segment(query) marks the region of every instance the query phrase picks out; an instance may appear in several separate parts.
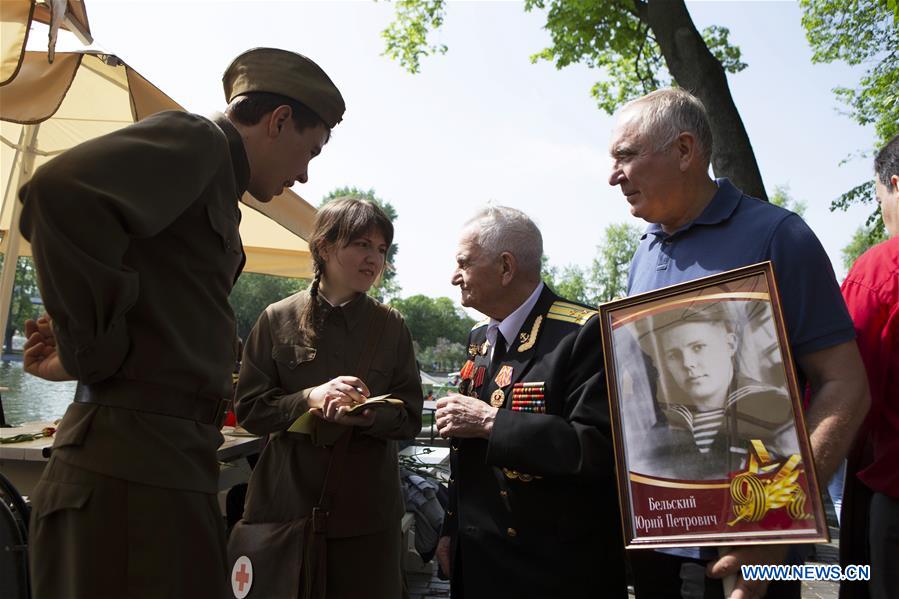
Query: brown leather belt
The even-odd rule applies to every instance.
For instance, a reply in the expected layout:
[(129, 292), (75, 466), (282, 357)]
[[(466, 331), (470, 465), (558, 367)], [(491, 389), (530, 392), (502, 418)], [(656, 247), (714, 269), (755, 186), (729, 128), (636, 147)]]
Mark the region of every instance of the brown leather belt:
[(73, 401), (80, 403), (93, 404), (144, 412), (196, 421), (202, 424), (213, 424), (221, 426), (228, 403), (226, 399), (186, 392), (166, 386), (137, 381), (116, 380), (90, 385), (79, 384)]

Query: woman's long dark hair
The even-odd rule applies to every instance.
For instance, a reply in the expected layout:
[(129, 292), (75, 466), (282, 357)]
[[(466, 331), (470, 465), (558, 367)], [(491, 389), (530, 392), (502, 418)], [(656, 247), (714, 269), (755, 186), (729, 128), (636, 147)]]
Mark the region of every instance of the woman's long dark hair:
[(381, 233), (388, 247), (392, 244), (394, 230), (390, 219), (378, 205), (368, 200), (349, 196), (336, 199), (328, 203), (319, 210), (314, 221), (313, 232), (308, 241), (309, 248), (313, 262), (313, 279), (309, 289), (311, 298), (300, 315), (299, 328), (310, 340), (314, 340), (319, 326), (318, 292), (325, 265), (322, 255), (324, 247), (342, 248), (372, 230), (376, 230)]

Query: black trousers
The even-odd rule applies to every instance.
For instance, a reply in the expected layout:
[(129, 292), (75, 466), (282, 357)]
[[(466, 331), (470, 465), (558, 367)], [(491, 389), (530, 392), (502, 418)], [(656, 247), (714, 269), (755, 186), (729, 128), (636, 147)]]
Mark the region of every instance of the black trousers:
[[(671, 555), (651, 550), (630, 550), (628, 555), (634, 578), (635, 595), (637, 599), (721, 599), (723, 595), (723, 587), (721, 579), (708, 578), (705, 574), (707, 561)], [(769, 599), (801, 599), (801, 581), (775, 581), (769, 583), (765, 597)]]

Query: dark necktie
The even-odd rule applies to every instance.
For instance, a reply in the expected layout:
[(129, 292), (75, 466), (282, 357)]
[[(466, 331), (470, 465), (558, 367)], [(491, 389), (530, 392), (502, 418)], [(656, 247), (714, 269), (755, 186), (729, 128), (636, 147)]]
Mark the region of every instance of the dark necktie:
[(492, 378), (496, 372), (505, 356), (507, 348), (505, 340), (501, 332), (497, 329), (496, 342), (490, 364), (489, 371), (489, 376)]

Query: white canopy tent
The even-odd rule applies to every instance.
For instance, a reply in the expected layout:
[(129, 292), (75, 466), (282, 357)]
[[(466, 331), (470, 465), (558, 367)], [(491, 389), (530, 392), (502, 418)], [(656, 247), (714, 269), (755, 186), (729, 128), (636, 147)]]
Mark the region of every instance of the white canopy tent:
[(48, 52), (45, 56), (49, 63), (54, 50), (59, 28), (72, 32), (85, 46), (93, 41), (87, 17), (84, 0), (0, 0), (0, 86), (9, 83), (17, 74), (24, 57), (26, 47), (33, 22), (40, 22), (49, 26)]
[(420, 377), (422, 385), (431, 385), (436, 387), (440, 387), (449, 385), (449, 377), (440, 377), (432, 375), (420, 369)]
[[(6, 256), (0, 281), (0, 331), (5, 331), (18, 256), (30, 256), (30, 248), (17, 230), (21, 205), (16, 192), (40, 165), (74, 145), (125, 126), (162, 110), (184, 110), (178, 104), (115, 56), (91, 51), (57, 53), (53, 64), (48, 64), (46, 52), (28, 52), (24, 53), (15, 77), (0, 87), (0, 178), (3, 194), (0, 216), (0, 249)], [(247, 256), (245, 271), (291, 277), (311, 278), (311, 260), (305, 239), (310, 233), (315, 209), (292, 191), (287, 190), (265, 205), (246, 195), (241, 206), (242, 218), (240, 229)]]

